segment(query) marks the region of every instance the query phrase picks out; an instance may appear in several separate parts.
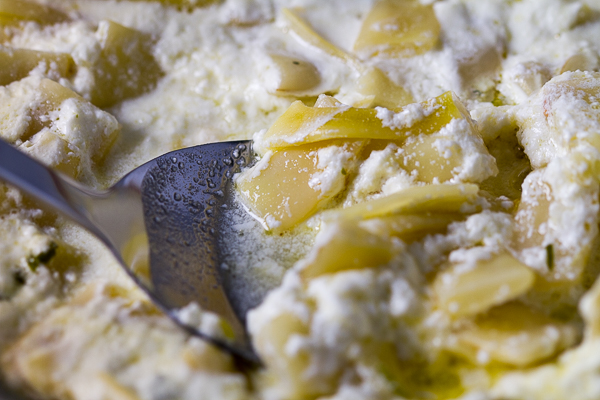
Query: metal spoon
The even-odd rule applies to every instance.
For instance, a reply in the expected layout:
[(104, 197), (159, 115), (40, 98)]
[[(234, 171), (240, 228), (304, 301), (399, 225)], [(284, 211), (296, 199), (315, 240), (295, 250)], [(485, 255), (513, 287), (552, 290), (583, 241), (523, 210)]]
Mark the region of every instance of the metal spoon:
[[(219, 142), (173, 151), (148, 162), (131, 172), (105, 192), (96, 192), (58, 174), (0, 139), (0, 179), (19, 188), (90, 231), (110, 249), (123, 268), (163, 311), (190, 333), (200, 337), (252, 364), (260, 365), (260, 361), (253, 350), (245, 328), (245, 310), (228, 296), (228, 281), (218, 262), (221, 258), (218, 233), (221, 210), (231, 206), (233, 201), (232, 175), (251, 161), (251, 141)], [(231, 341), (213, 337), (187, 324), (178, 317), (177, 310), (190, 304), (196, 301), (201, 309), (214, 312), (228, 322), (235, 334)]]

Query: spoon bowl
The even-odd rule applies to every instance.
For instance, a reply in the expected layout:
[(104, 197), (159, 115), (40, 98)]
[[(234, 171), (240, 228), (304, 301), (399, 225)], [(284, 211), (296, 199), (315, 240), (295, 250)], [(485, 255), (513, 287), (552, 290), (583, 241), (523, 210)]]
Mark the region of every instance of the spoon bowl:
[[(148, 295), (154, 303), (189, 333), (200, 337), (241, 359), (254, 365), (260, 365), (260, 361), (253, 350), (245, 328), (245, 309), (234, 301), (228, 292), (228, 278), (219, 264), (221, 258), (220, 217), (223, 210), (234, 206), (233, 175), (252, 161), (251, 141), (218, 142), (177, 150), (158, 157), (135, 169), (106, 191), (100, 192), (89, 189), (44, 166), (0, 139), (0, 179), (17, 187), (87, 229), (106, 245), (128, 274)], [(215, 337), (182, 319), (180, 309), (194, 303), (202, 310), (215, 313), (230, 325), (231, 340)]]

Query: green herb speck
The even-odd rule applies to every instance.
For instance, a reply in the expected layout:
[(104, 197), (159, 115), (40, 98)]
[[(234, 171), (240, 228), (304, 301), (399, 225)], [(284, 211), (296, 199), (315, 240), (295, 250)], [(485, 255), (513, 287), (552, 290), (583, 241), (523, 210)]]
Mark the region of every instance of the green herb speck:
[(49, 262), (56, 254), (56, 249), (57, 251), (58, 246), (55, 242), (51, 242), (47, 250), (35, 256), (28, 257), (27, 262), (32, 271), (36, 272), (35, 271), (40, 264), (44, 264)]

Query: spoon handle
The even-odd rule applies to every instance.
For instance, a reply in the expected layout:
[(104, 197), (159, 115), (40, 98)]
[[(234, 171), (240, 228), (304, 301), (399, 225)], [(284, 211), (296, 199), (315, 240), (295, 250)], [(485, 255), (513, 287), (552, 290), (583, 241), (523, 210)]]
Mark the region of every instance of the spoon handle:
[(57, 173), (0, 139), (0, 179), (12, 184), (88, 230), (106, 244), (117, 257), (123, 257), (123, 249), (135, 235), (144, 234), (144, 221), (140, 195), (140, 185), (147, 169), (152, 163), (137, 169), (129, 174), (114, 187), (105, 192), (97, 192), (83, 186), (72, 180)]
[(16, 149), (5, 141), (0, 139), (0, 179), (22, 190), (28, 194), (85, 227), (95, 234), (103, 236), (87, 217), (84, 207), (78, 206), (78, 200), (91, 195), (87, 193), (74, 182), (69, 182), (64, 178), (27, 155)]
[(48, 204), (58, 208), (65, 202), (65, 200), (56, 184), (54, 173), (38, 162), (14, 148), (9, 144), (0, 139), (0, 175), (2, 179), (14, 185), (30, 194), (38, 199), (42, 199)]
[[(228, 206), (226, 193), (231, 187), (231, 177), (238, 167), (247, 161), (241, 156), (251, 146), (248, 141), (215, 143), (172, 152), (150, 161), (134, 170), (105, 192), (94, 192), (49, 169), (0, 139), (0, 179), (17, 187), (85, 228), (105, 243), (125, 270), (159, 307), (191, 334), (199, 336), (224, 349), (253, 366), (262, 365), (253, 350), (242, 320), (233, 308), (222, 281), (219, 259), (219, 244), (215, 234), (221, 220), (215, 216), (206, 219), (206, 227), (199, 218), (218, 214), (224, 206)], [(204, 310), (216, 313), (228, 322), (234, 335), (234, 343), (202, 333), (198, 328), (182, 320), (177, 311), (195, 301)], [(193, 180), (200, 176), (207, 180), (204, 186)], [(139, 270), (149, 271), (149, 276), (137, 274)]]

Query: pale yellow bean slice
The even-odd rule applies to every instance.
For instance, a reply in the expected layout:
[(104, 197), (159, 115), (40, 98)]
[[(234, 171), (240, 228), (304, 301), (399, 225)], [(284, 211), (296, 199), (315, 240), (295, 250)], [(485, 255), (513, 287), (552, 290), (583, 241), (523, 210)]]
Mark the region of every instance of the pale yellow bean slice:
[(372, 233), (359, 227), (356, 223), (335, 222), (324, 227), (317, 237), (315, 246), (310, 253), (302, 262), (302, 268), (299, 274), (305, 279), (312, 279), (325, 274), (336, 273), (342, 271), (378, 267), (387, 263), (392, 259), (391, 242), (384, 237)]
[(487, 313), (476, 318), (474, 322), (458, 332), (456, 336), (457, 341), (456, 345), (458, 352), (474, 359), (476, 363), (485, 364), (495, 361), (519, 367), (524, 367), (542, 361), (575, 344), (580, 336), (579, 330), (573, 325), (555, 320), (518, 302), (512, 302), (493, 308)]
[(383, 53), (390, 56), (409, 56), (423, 53), (430, 50), (436, 45), (440, 31), (440, 26), (437, 20), (431, 4), (425, 5), (416, 0), (383, 0), (376, 3), (366, 18), (354, 45), (354, 50), (362, 56), (367, 57)]
[(28, 75), (32, 70), (36, 69), (47, 76), (54, 78), (69, 78), (76, 72), (76, 66), (70, 54), (62, 53), (45, 52), (26, 49), (17, 49), (0, 46), (0, 64), (2, 67), (0, 70), (0, 85), (6, 85), (10, 83), (21, 79)]
[(34, 21), (43, 24), (52, 24), (62, 22), (69, 19), (67, 15), (51, 7), (31, 1), (17, 0), (0, 0), (0, 25), (12, 24), (17, 23), (20, 21)]
[(368, 201), (343, 209), (328, 212), (324, 218), (359, 219), (365, 219), (398, 214), (443, 213), (459, 213), (472, 211), (478, 198), (478, 186), (474, 184), (442, 184), (436, 185), (414, 186), (387, 196)]
[(424, 214), (392, 215), (391, 216), (375, 218), (360, 222), (359, 225), (366, 230), (376, 235), (383, 237), (397, 237), (406, 242), (410, 242), (421, 239), (427, 235), (440, 233), (444, 233), (450, 223), (465, 219), (465, 214), (459, 213), (426, 213)]
[(101, 21), (98, 31), (100, 37), (101, 55), (99, 60), (94, 66), (94, 75), (95, 83), (91, 95), (91, 102), (98, 107), (108, 107), (124, 99), (137, 96), (151, 89), (162, 75), (162, 72), (152, 53), (152, 38), (144, 33), (126, 27), (111, 21)]
[(368, 106), (373, 107), (381, 106), (390, 109), (396, 109), (400, 107), (414, 102), (412, 95), (401, 86), (397, 85), (391, 80), (379, 69), (374, 67), (368, 69), (361, 73), (356, 86), (355, 90), (364, 96), (373, 96)]
[(316, 32), (304, 21), (299, 17), (290, 8), (284, 8), (282, 11), (282, 16), (284, 17), (287, 27), (300, 39), (310, 45), (315, 47), (332, 56), (340, 59), (344, 61), (359, 72), (365, 68), (354, 57), (326, 40)]
[[(261, 221), (266, 230), (282, 230), (289, 229), (313, 214), (323, 205), (345, 187), (347, 169), (364, 143), (358, 141), (345, 143), (341, 141), (328, 142), (292, 148), (273, 153), (269, 153), (253, 167), (243, 172), (235, 182), (244, 202), (255, 216)], [(328, 163), (328, 156), (340, 160), (340, 163)]]
[(433, 284), (434, 293), (439, 307), (455, 317), (474, 315), (487, 310), (493, 306), (501, 304), (514, 299), (528, 291), (534, 283), (535, 275), (533, 271), (508, 253), (503, 253), (486, 260), (482, 260), (469, 268), (462, 264), (456, 264), (438, 275)]
[(274, 61), (279, 73), (279, 82), (276, 91), (277, 94), (288, 94), (303, 93), (308, 91), (319, 85), (321, 78), (318, 70), (313, 64), (305, 60), (293, 57), (277, 54), (270, 54), (270, 58)]
[(436, 132), (456, 118), (468, 120), (475, 131), (468, 113), (460, 101), (450, 91), (439, 96), (420, 103), (410, 109), (406, 108), (399, 108), (396, 113), (373, 109), (342, 107), (308, 107), (299, 101), (294, 102), (282, 116), (278, 118), (268, 131), (258, 139), (255, 147), (257, 151), (264, 154), (268, 150), (273, 150), (326, 140), (347, 138), (356, 139), (374, 139), (404, 141), (408, 135), (414, 136)]

